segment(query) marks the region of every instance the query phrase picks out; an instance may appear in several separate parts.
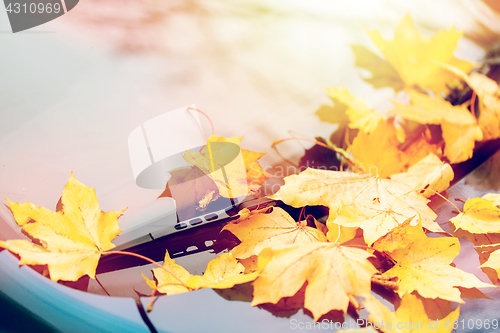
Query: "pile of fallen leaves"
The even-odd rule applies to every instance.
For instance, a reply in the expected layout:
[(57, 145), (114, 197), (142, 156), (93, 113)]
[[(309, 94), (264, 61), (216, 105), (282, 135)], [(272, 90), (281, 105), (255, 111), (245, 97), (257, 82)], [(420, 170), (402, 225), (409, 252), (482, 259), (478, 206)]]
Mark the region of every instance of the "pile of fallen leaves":
[[(282, 208), (243, 210), (238, 213), (239, 217), (225, 225), (223, 233), (231, 233), (239, 240), (238, 244), (209, 262), (203, 276), (192, 275), (166, 254), (163, 266), (153, 270), (155, 280), (144, 279), (153, 290), (169, 295), (204, 288), (214, 288), (227, 298), (246, 293), (253, 306), (282, 310), (304, 308), (317, 320), (332, 313), (352, 314), (364, 307), (369, 313), (369, 322), (422, 322), (424, 331), (432, 323), (439, 326), (440, 332), (451, 332), (458, 317), (463, 298), (480, 292), (475, 289), (493, 286), (454, 266), (453, 261), (460, 251), (459, 237), (465, 237), (475, 245), (484, 270), (495, 284), (500, 273), (500, 193), (467, 200), (462, 211), (450, 220), (455, 238), (445, 232), (435, 220), (437, 216), (428, 205), (429, 198), (446, 190), (454, 176), (451, 165), (471, 159), (476, 143), (500, 138), (500, 102), (497, 83), (473, 68), (472, 63), (454, 58), (453, 51), (461, 34), (453, 29), (437, 33), (430, 39), (421, 38), (408, 15), (399, 23), (393, 41), (384, 40), (378, 31), (368, 32), (383, 58), (363, 46), (353, 46), (357, 66), (373, 73), (367, 81), (376, 88), (391, 87), (396, 92), (391, 109), (384, 114), (373, 109), (345, 89), (327, 89), (334, 105), (321, 107), (317, 112), (321, 119), (339, 124), (330, 139), (321, 139), (317, 144), (330, 150), (327, 158), (347, 167), (348, 171), (321, 170), (309, 168), (299, 174), (286, 177), (284, 185), (271, 197), (293, 207), (326, 206), (329, 211), (326, 221), (320, 222), (310, 215), (296, 221)], [(64, 190), (56, 213), (28, 203), (9, 203), (16, 221), (34, 241), (14, 240), (0, 242), (0, 246), (20, 255), (20, 264), (47, 265), (50, 279), (75, 281), (86, 274), (93, 278), (100, 256), (113, 247), (111, 240), (120, 232), (117, 220), (123, 211), (101, 212), (94, 191), (78, 182), (72, 175)], [(226, 139), (213, 135), (201, 151), (183, 155), (194, 166), (180, 176), (202, 171), (208, 177), (196, 197), (187, 199), (201, 210), (219, 197), (235, 197), (254, 193), (269, 176), (260, 166), (257, 161), (263, 154), (242, 149), (245, 171), (228, 169), (217, 173), (211, 143), (229, 142), (239, 146), (242, 138)], [(395, 312), (391, 311), (373, 295), (380, 285), (394, 295)], [(378, 328), (385, 332), (411, 331), (387, 326)], [(227, 174), (235, 181), (228, 187)]]

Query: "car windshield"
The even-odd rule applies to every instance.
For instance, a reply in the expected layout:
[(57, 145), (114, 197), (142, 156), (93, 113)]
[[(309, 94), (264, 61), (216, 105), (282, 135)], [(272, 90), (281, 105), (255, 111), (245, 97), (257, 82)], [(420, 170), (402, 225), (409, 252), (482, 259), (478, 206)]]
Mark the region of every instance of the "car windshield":
[[(439, 116), (420, 124), (419, 117), (392, 113), (395, 103), (407, 104), (414, 95), (443, 99), (447, 104), (463, 105), (467, 117), (478, 127), (480, 113), (469, 100), (482, 97), (457, 80), (448, 82), (449, 95), (435, 93), (402, 75), (380, 83), (374, 79), (379, 65), (390, 66), (389, 74), (397, 71), (397, 60), (389, 65), (390, 56), (375, 48), (374, 35), (389, 41), (399, 21), (414, 22), (424, 41), (455, 24), (458, 30), (467, 30), (449, 57), (482, 64), (476, 72), (483, 72), (498, 80), (498, 55), (483, 59), (495, 36), (481, 39), (476, 30), (488, 25), (477, 21), (465, 2), (457, 5), (444, 1), (436, 5), (434, 14), (398, 0), (378, 1), (244, 1), (236, 3), (221, 1), (130, 1), (66, 0), (64, 14), (37, 26), (14, 33), (13, 16), (1, 11), (0, 94), (0, 198), (16, 202), (28, 202), (55, 211), (64, 187), (71, 175), (95, 191), (102, 212), (125, 210), (118, 220), (122, 233), (114, 239), (115, 250), (132, 252), (162, 264), (166, 252), (191, 274), (203, 275), (209, 261), (238, 244), (238, 237), (221, 229), (245, 208), (248, 212), (282, 210), (300, 223), (321, 231), (332, 211), (322, 204), (289, 204), (270, 196), (283, 186), (285, 176), (298, 174), (308, 168), (333, 170), (356, 169), (354, 138), (361, 132), (371, 134), (380, 119), (390, 119), (392, 138), (402, 155), (419, 155), (429, 146), (407, 147), (406, 143), (425, 141), (445, 161), (450, 161)], [(100, 295), (140, 298), (153, 293), (143, 276), (154, 281), (152, 269), (157, 266), (136, 257), (115, 254), (101, 257), (96, 277), (81, 285), (68, 283), (71, 287)], [(477, 137), (473, 160), (453, 164), (455, 183), (449, 193), (465, 199), (500, 190), (492, 176), (488, 178), (483, 162), (498, 158), (499, 139), (480, 144)], [(6, 201), (0, 207), (0, 240), (29, 239), (17, 224)], [(442, 208), (445, 201), (435, 196), (430, 205), (440, 216), (437, 222), (447, 230), (451, 209)], [(400, 172), (408, 170), (411, 158), (384, 162), (374, 153), (367, 162), (378, 162), (388, 169), (401, 164)], [(367, 136), (360, 150), (390, 150), (376, 139)], [(247, 153), (258, 163), (258, 182), (248, 180), (255, 164), (246, 162)], [(463, 267), (479, 270), (472, 263), (462, 259)], [(457, 142), (466, 134), (452, 133)], [(341, 224), (335, 224), (340, 239)], [(455, 155), (468, 154), (459, 148)], [(370, 55), (371, 64), (361, 55)], [(490, 0), (480, 4), (491, 7)], [(369, 198), (376, 204), (379, 197)], [(435, 133), (441, 140), (432, 140)]]

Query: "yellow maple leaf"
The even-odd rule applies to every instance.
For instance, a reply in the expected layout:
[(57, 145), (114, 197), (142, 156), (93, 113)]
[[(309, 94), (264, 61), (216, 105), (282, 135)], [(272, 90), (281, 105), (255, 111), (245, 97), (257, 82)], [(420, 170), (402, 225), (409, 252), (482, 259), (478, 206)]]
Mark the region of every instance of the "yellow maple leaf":
[(242, 154), (245, 164), (245, 169), (247, 176), (247, 181), (250, 185), (251, 189), (256, 189), (266, 180), (272, 176), (262, 168), (258, 161), (260, 159), (266, 154), (266, 152), (262, 153), (248, 150), (242, 148)]
[(205, 272), (202, 276), (195, 275), (191, 275), (188, 271), (171, 259), (167, 250), (165, 257), (163, 266), (168, 269), (171, 273), (164, 269), (158, 267), (153, 269), (154, 276), (158, 282), (158, 284), (142, 275), (146, 282), (152, 289), (156, 289), (160, 292), (170, 295), (205, 288), (224, 289), (231, 288), (235, 285), (252, 281), (258, 276), (258, 271), (244, 275), (245, 267), (240, 263), (229, 253), (223, 253), (208, 263)]
[[(496, 273), (497, 280), (500, 276), (500, 249), (498, 249), (490, 253), (489, 258), (479, 267), (484, 268), (489, 268), (493, 269)], [(497, 281), (493, 279), (488, 275), (493, 282)]]
[(483, 140), (492, 140), (500, 137), (500, 100), (498, 96), (499, 88), (497, 82), (478, 72), (472, 72), (468, 75), (458, 68), (442, 64), (442, 66), (450, 71), (466, 82), (469, 87), (475, 91), (479, 100), (479, 110), (475, 112), (478, 116), (478, 124), (482, 131), (483, 135)]
[[(500, 248), (500, 233), (473, 233), (457, 227), (453, 224), (454, 228), (453, 233), (454, 237), (461, 238), (465, 238), (473, 244), (476, 252), (477, 252), (479, 261), (482, 265), (486, 263), (490, 257), (491, 253), (492, 253)], [(497, 271), (492, 267), (486, 266), (480, 266), (483, 271), (493, 283), (496, 283), (498, 279)], [(484, 213), (494, 219), (494, 214), (492, 217), (489, 207)], [(483, 219), (480, 223), (488, 224), (488, 222)], [(474, 229), (480, 227), (474, 223)], [(497, 200), (494, 198), (488, 198), (492, 201)], [(485, 195), (483, 199), (487, 198), (489, 196)]]
[(213, 134), (207, 139), (207, 143), (200, 152), (192, 151), (187, 151), (183, 156), (186, 161), (191, 164), (196, 166), (212, 178), (217, 186), (220, 195), (227, 198), (233, 198), (241, 196), (245, 196), (252, 192), (257, 190), (264, 181), (271, 176), (264, 170), (257, 161), (267, 153), (260, 153), (240, 148), (239, 146), (243, 137), (236, 137), (230, 138), (218, 137)]
[[(411, 167), (406, 172), (392, 175), (390, 179), (407, 184), (416, 190), (421, 189), (429, 189), (438, 192), (444, 191), (448, 188), (451, 181), (454, 177), (453, 171), (450, 165), (441, 161), (437, 156), (432, 153)], [(435, 194), (433, 191), (421, 191), (422, 195), (426, 197), (429, 197)]]
[(448, 333), (453, 330), (453, 322), (458, 319), (460, 311), (460, 305), (456, 310), (452, 311), (444, 317), (438, 318), (435, 320), (431, 320), (429, 315), (426, 311), (424, 300), (417, 296), (412, 294), (406, 294), (402, 297), (400, 305), (395, 312), (392, 312), (378, 300), (372, 296), (368, 297), (363, 303), (370, 314), (368, 326), (377, 328), (386, 333), (398, 333), (427, 332)]
[(372, 247), (382, 252), (392, 252), (398, 249), (403, 248), (407, 246), (408, 234), (416, 233), (421, 226), (421, 222), (420, 221), (409, 218), (398, 227), (395, 228), (372, 244)]
[(461, 238), (467, 238), (475, 246), (476, 250), (480, 255), (486, 252), (490, 253), (495, 250), (500, 249), (500, 233), (494, 233), (478, 234), (469, 232), (462, 229), (455, 228), (453, 232), (454, 237)]
[(412, 120), (422, 124), (441, 124), (442, 134), (445, 144), (444, 154), (452, 164), (462, 162), (472, 157), (475, 142), (483, 139), (482, 132), (473, 115), (470, 113), (465, 105), (454, 106), (440, 97), (430, 97), (429, 95), (410, 90), (411, 105), (406, 105), (399, 103), (395, 103), (394, 113), (406, 119)]
[[(406, 157), (410, 160), (407, 164), (407, 168), (412, 166), (431, 153), (441, 158), (443, 154), (442, 152), (441, 143), (430, 143), (429, 140), (431, 140), (430, 136), (432, 135), (428, 129), (425, 129), (423, 133), (414, 137), (408, 147), (404, 150)], [(401, 171), (405, 171), (405, 169)]]
[(254, 297), (251, 305), (266, 303), (276, 304), (281, 298), (294, 296), (306, 282), (304, 307), (312, 312), (315, 321), (323, 315), (333, 310), (341, 310), (346, 313), (351, 297), (356, 296), (368, 297), (371, 288), (370, 281), (371, 277), (377, 270), (367, 259), (373, 255), (361, 249), (344, 247), (339, 245), (320, 242), (305, 243), (287, 245), (274, 249), (266, 248), (259, 255), (259, 262), (264, 261), (262, 272), (254, 282)]
[(448, 64), (467, 72), (473, 68), (473, 63), (455, 58), (453, 52), (462, 33), (457, 31), (453, 28), (446, 31), (441, 31), (437, 33), (430, 39), (422, 38), (414, 26), (410, 16), (406, 15), (400, 22), (396, 29), (393, 41), (386, 41), (381, 35), (379, 31), (374, 30), (368, 32), (371, 39), (384, 55), (386, 60), (396, 69), (402, 79), (408, 87), (416, 85), (421, 86), (436, 92), (447, 92), (446, 83), (455, 76), (437, 63), (438, 62)]
[(493, 205), (498, 206), (500, 206), (500, 193), (488, 193), (483, 196), (484, 199), (493, 201)]
[(326, 235), (329, 242), (334, 243), (343, 243), (352, 239), (355, 237), (359, 228), (355, 227), (346, 227), (342, 225), (338, 224), (334, 222), (327, 222), (327, 230), (328, 230)]
[(174, 260), (170, 258), (168, 251), (166, 251), (163, 265), (167, 270), (158, 267), (153, 269), (154, 276), (158, 283), (149, 279), (142, 275), (144, 279), (150, 288), (158, 290), (158, 291), (169, 295), (187, 292), (192, 290), (192, 288), (188, 287), (187, 282), (192, 275), (183, 267), (177, 264)]
[(318, 116), (321, 121), (339, 125), (339, 128), (344, 127), (349, 122), (349, 118), (347, 116), (345, 112), (347, 110), (347, 106), (336, 100), (332, 99), (334, 103), (334, 106), (328, 105), (321, 105), (318, 109), (315, 114)]
[(481, 281), (475, 275), (463, 271), (450, 265), (455, 257), (459, 254), (460, 244), (457, 238), (452, 237), (428, 238), (420, 226), (411, 228), (407, 225), (401, 225), (400, 237), (405, 238), (406, 246), (398, 248), (388, 253), (397, 263), (391, 268), (382, 274), (386, 276), (397, 276), (400, 282), (398, 292), (399, 296), (416, 291), (422, 296), (431, 299), (440, 298), (446, 300), (462, 303), (460, 290), (456, 287), (473, 288), (494, 287)]
[(439, 149), (439, 146), (427, 143), (423, 137), (414, 142), (405, 152), (398, 148), (401, 142), (398, 138), (398, 130), (394, 124), (394, 119), (386, 119), (378, 122), (377, 127), (370, 133), (360, 132), (354, 139), (352, 145), (348, 148), (355, 158), (364, 168), (369, 173), (383, 177), (389, 176), (393, 174), (405, 171), (410, 166), (422, 159), (430, 153), (436, 153)]
[(390, 87), (397, 91), (402, 90), (405, 85), (395, 68), (391, 64), (374, 53), (365, 47), (360, 45), (351, 45), (356, 58), (355, 66), (363, 68), (371, 72), (372, 76), (369, 78), (364, 78), (365, 81), (371, 84), (376, 88)]
[(254, 255), (258, 255), (263, 248), (270, 247), (274, 247), (287, 244), (310, 242), (326, 242), (327, 238), (320, 230), (306, 226), (303, 226), (295, 222), (286, 211), (278, 207), (274, 207), (272, 212), (267, 214), (262, 213), (250, 215), (248, 217), (231, 222), (222, 229), (227, 230), (234, 234), (242, 242), (230, 251), (234, 257), (244, 259)]
[(345, 147), (345, 142), (349, 135), (348, 132), (353, 130), (348, 128), (349, 119), (345, 111), (347, 110), (347, 106), (341, 103), (339, 100), (332, 98), (334, 105), (321, 105), (319, 109), (315, 113), (319, 118), (322, 122), (328, 122), (337, 125), (336, 129), (334, 131), (330, 137), (331, 142), (340, 147)]
[(442, 228), (434, 221), (436, 215), (427, 205), (428, 200), (414, 191), (408, 185), (391, 180), (369, 175), (363, 175), (352, 173), (313, 169), (309, 168), (298, 175), (293, 175), (285, 178), (285, 183), (272, 198), (280, 200), (294, 207), (302, 207), (306, 205), (324, 205), (330, 208), (327, 225), (332, 222), (348, 227), (361, 227), (364, 231), (365, 240), (369, 245), (409, 218), (418, 219), (420, 215), (424, 228), (436, 232), (443, 232)]
[[(401, 222), (399, 221), (403, 216), (408, 214), (411, 210), (408, 202), (406, 202), (395, 200), (390, 208), (378, 210), (377, 208), (362, 206), (353, 206), (343, 205), (336, 220), (334, 222), (343, 226), (358, 227), (363, 229), (363, 236), (366, 244), (370, 245), (393, 230), (395, 228), (401, 225), (405, 220)], [(410, 221), (419, 219), (418, 214), (413, 217), (408, 218)], [(437, 224), (431, 223), (432, 228), (440, 228)]]
[(345, 114), (349, 117), (349, 122), (348, 127), (358, 129), (367, 133), (371, 133), (376, 128), (379, 121), (383, 119), (382, 115), (369, 107), (364, 100), (358, 98), (351, 94), (347, 89), (333, 88), (326, 88), (327, 91), (334, 102), (342, 104), (346, 106)]
[(489, 95), (485, 95), (480, 101), (480, 111), (479, 115), (478, 124), (482, 131), (484, 141), (500, 138), (500, 99), (497, 97)]
[(352, 153), (354, 157), (363, 167), (366, 171), (374, 175), (385, 177), (398, 172), (403, 171), (407, 163), (407, 159), (404, 153), (398, 149), (399, 142), (397, 138), (396, 129), (391, 119), (385, 121), (381, 121), (372, 133), (360, 132), (354, 139), (348, 151)]
[(84, 185), (75, 179), (72, 172), (71, 176), (62, 193), (61, 199), (62, 209), (55, 212), (45, 208), (36, 206), (29, 202), (21, 203), (15, 203), (8, 200), (11, 210), (18, 225), (22, 226), (22, 231), (40, 242), (42, 246), (35, 245), (26, 240), (16, 240), (0, 241), (0, 246), (18, 254), (20, 258), (20, 265), (48, 265), (51, 280), (58, 282), (58, 280), (75, 281), (86, 274), (95, 279), (95, 272), (101, 253), (114, 247), (111, 242), (121, 231), (118, 226), (117, 220), (124, 210), (104, 212), (100, 210), (98, 201), (95, 195), (95, 190)]
[(483, 137), (482, 131), (478, 125), (457, 125), (444, 121), (441, 125), (442, 133), (445, 144), (444, 154), (451, 163), (457, 163), (465, 161), (472, 157), (475, 144), (476, 141), (481, 141)]
[(408, 93), (410, 96), (410, 105), (394, 102), (395, 106), (394, 113), (405, 119), (409, 119), (422, 124), (440, 124), (444, 121), (452, 124), (461, 125), (473, 125), (477, 123), (474, 117), (469, 111), (465, 105), (459, 105), (455, 106), (438, 96), (432, 97), (426, 94), (418, 92), (414, 90), (409, 90)]
[(317, 230), (319, 230), (322, 234), (326, 236), (328, 232), (328, 229), (325, 224), (320, 222), (313, 217), (312, 215), (308, 215), (306, 218), (306, 220), (310, 218), (312, 218), (314, 222), (314, 224)]
[(463, 208), (463, 212), (450, 220), (456, 227), (475, 234), (500, 233), (500, 210), (497, 206), (499, 202), (498, 194), (487, 194), (481, 198), (476, 198), (467, 200)]

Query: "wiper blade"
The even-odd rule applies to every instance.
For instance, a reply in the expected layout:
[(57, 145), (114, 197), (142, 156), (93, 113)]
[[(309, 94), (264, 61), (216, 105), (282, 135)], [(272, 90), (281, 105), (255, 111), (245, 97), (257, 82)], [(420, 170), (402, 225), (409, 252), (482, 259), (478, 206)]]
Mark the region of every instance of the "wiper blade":
[[(233, 220), (239, 218), (238, 212), (244, 208), (251, 210), (260, 209), (277, 205), (282, 203), (278, 201), (267, 198), (260, 198), (242, 202), (241, 204), (222, 210), (176, 223), (139, 237), (112, 250), (122, 250), (143, 255), (155, 261), (163, 261), (165, 255), (165, 251), (168, 250), (170, 257), (175, 258), (206, 251), (213, 249), (213, 243), (217, 239), (224, 225)], [(149, 263), (139, 258), (118, 254), (112, 254), (114, 255), (104, 256), (100, 259), (96, 273), (99, 274), (122, 269), (149, 264)], [(135, 244), (126, 248), (126, 244)], [(151, 224), (157, 223), (152, 220)]]

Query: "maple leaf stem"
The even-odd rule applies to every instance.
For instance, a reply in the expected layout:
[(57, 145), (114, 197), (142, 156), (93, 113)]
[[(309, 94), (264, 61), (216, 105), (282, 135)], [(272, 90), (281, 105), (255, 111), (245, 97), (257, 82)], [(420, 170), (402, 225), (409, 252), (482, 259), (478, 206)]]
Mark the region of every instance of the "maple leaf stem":
[(477, 123), (477, 118), (475, 114), (475, 104), (477, 96), (476, 92), (474, 91), (473, 91), (471, 99), (471, 110), (470, 108), (471, 113), (474, 117), (476, 120)]
[(299, 140), (308, 141), (320, 146), (328, 149), (340, 154), (343, 158), (347, 161), (358, 171), (359, 171), (364, 174), (365, 172), (363, 168), (359, 166), (357, 162), (353, 159), (347, 155), (340, 149), (335, 148), (316, 140), (308, 138), (300, 137), (289, 137), (291, 138), (286, 138), (279, 140), (274, 141), (272, 145), (273, 147), (276, 145), (286, 141), (293, 140)]
[(208, 120), (211, 126), (212, 134), (213, 136), (215, 132), (214, 130), (214, 126), (212, 121), (210, 117), (204, 112), (196, 108), (190, 107), (188, 107), (188, 110), (193, 110), (198, 112), (205, 116)]
[(337, 243), (339, 241), (341, 234), (341, 229), (340, 224), (337, 224), (338, 230), (338, 234), (336, 239), (334, 243)]
[(191, 288), (186, 285), (172, 272), (170, 270), (151, 259), (147, 257), (135, 253), (124, 251), (106, 251), (108, 252), (103, 252), (102, 255), (118, 254), (134, 256), (145, 260), (155, 265), (164, 270), (169, 274), (175, 278), (177, 280), (178, 280), (181, 285), (191, 290)]
[(300, 226), (303, 226), (301, 222), (301, 218), (303, 213), (304, 213), (306, 206), (304, 206), (301, 210), (299, 216), (298, 222)]
[(153, 307), (154, 301), (154, 297), (157, 289), (152, 289), (152, 291), (150, 297), (150, 301), (147, 308), (147, 312), (151, 312)]
[(420, 190), (416, 190), (419, 191), (430, 191), (439, 196), (443, 199), (449, 203), (460, 213), (462, 213), (462, 211), (454, 204), (448, 199), (442, 195), (438, 192), (434, 190), (430, 189), (424, 189)]
[(355, 297), (354, 295), (350, 294), (348, 295), (349, 301), (349, 303), (358, 311), (362, 309), (362, 308), (359, 302)]

